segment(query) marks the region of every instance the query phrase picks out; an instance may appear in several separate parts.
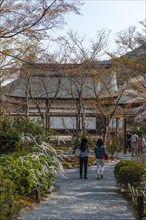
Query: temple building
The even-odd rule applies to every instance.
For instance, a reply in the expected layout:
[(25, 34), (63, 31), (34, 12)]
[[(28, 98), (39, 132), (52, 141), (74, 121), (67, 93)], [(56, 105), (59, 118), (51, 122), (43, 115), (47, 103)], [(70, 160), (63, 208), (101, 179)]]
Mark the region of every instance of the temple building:
[(40, 120), (42, 124), (48, 125), (52, 128), (66, 132), (72, 130), (84, 128), (91, 132), (96, 132), (104, 128), (101, 128), (105, 118), (110, 118), (109, 124), (110, 128), (123, 128), (123, 112), (124, 106), (128, 99), (128, 97), (121, 95), (117, 84), (116, 73), (111, 67), (110, 61), (105, 61), (98, 63), (70, 64), (54, 64), (34, 63), (22, 65), (19, 77), (15, 80), (5, 86), (5, 104), (11, 117), (16, 117), (22, 115), (36, 120)]

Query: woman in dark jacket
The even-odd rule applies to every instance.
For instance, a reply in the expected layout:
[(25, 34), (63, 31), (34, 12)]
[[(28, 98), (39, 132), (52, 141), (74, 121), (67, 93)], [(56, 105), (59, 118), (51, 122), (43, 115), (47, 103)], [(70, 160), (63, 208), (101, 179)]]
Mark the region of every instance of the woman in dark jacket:
[(103, 178), (104, 166), (104, 160), (105, 150), (103, 141), (100, 137), (97, 141), (97, 142), (94, 148), (95, 157), (96, 157), (97, 173), (97, 179)]
[(80, 159), (79, 157), (80, 169), (79, 167), (80, 174), (80, 178), (82, 178), (83, 169), (84, 167), (84, 179), (85, 179), (89, 178), (87, 177), (88, 165), (88, 155), (90, 152), (90, 148), (88, 144), (87, 138), (82, 138), (81, 143), (79, 147), (80, 151), (81, 149)]

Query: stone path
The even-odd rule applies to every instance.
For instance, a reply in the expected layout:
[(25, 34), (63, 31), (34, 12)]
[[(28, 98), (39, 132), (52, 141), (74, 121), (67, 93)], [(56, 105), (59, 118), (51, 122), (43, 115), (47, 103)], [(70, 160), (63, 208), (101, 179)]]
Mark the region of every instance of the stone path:
[[(78, 169), (65, 170), (64, 177), (60, 175), (56, 181), (56, 186), (57, 190), (43, 202), (32, 210), (23, 212), (20, 213), (19, 220), (137, 220), (132, 210), (127, 202), (120, 193), (115, 180), (113, 172), (116, 161), (111, 163), (106, 163), (104, 177), (104, 179), (96, 180), (96, 166), (89, 167), (88, 174), (88, 179), (79, 179), (79, 173)], [(120, 157), (123, 157), (122, 153)]]

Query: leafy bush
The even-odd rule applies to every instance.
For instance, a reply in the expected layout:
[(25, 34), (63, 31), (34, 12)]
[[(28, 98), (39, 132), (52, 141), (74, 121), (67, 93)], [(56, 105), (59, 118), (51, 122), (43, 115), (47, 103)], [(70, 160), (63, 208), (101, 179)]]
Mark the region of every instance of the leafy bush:
[(16, 188), (16, 192), (20, 195), (30, 192), (37, 186), (39, 186), (42, 192), (48, 189), (48, 188), (53, 182), (56, 176), (57, 171), (62, 168), (61, 164), (57, 157), (56, 156), (56, 151), (47, 144), (46, 143), (42, 143), (42, 145), (35, 147), (34, 151), (33, 153), (20, 155), (16, 154), (1, 156), (0, 159), (0, 165), (3, 166), (3, 170), (7, 173), (7, 175), (11, 181), (15, 184)]
[(106, 149), (111, 156), (112, 158), (117, 151), (118, 151), (119, 147), (118, 143), (117, 143), (113, 141), (110, 145), (107, 145)]
[(121, 167), (127, 166), (130, 162), (129, 160), (122, 160), (116, 164), (114, 170), (114, 174), (116, 178), (117, 179), (118, 179), (119, 169), (120, 171)]
[[(48, 135), (48, 130), (41, 126), (41, 125), (26, 118), (20, 118), (12, 123), (8, 117), (3, 117), (0, 122), (0, 173), (1, 177), (0, 188), (0, 219), (4, 220), (6, 216), (11, 216), (9, 219), (17, 212), (18, 198), (21, 195), (25, 194), (30, 193), (38, 186), (42, 194), (45, 194), (49, 187), (53, 184), (56, 174), (58, 170), (62, 169), (62, 165), (58, 159), (56, 155), (56, 151), (46, 142)], [(25, 137), (31, 137), (32, 143)]]
[(4, 119), (0, 121), (0, 154), (7, 154), (18, 150), (18, 147), (20, 143), (20, 137), (18, 131), (13, 127), (11, 122), (10, 122), (9, 118), (5, 117), (7, 118), (2, 118)]
[(123, 160), (116, 164), (114, 171), (115, 177), (118, 183), (121, 183), (125, 185), (123, 186), (127, 186), (128, 184), (129, 183), (134, 186), (138, 186), (142, 182), (144, 173), (144, 169), (145, 167), (141, 162), (132, 160)]
[(41, 128), (42, 126), (38, 123), (37, 123), (34, 121), (33, 121), (26, 117), (18, 117), (15, 121), (14, 119), (13, 126), (18, 130), (19, 130), (20, 133), (24, 132), (25, 133), (29, 133), (33, 135), (35, 135), (41, 133), (42, 133), (42, 129)]
[(35, 140), (31, 137), (35, 137), (35, 139), (40, 145), (42, 142), (43, 141), (48, 141), (48, 136), (51, 131), (49, 129), (49, 131), (44, 127), (38, 123), (30, 120), (29, 119), (25, 117), (21, 117), (13, 121), (13, 124), (11, 121), (9, 117), (5, 117), (1, 119), (0, 124), (0, 154), (8, 154), (14, 152), (18, 152), (27, 151), (31, 150), (33, 144), (35, 144), (34, 141)]
[(88, 137), (88, 143), (90, 147), (91, 150), (94, 150), (95, 145), (97, 141), (93, 138)]
[(0, 174), (1, 178), (0, 185), (0, 220), (10, 219), (9, 216), (13, 216), (16, 212), (18, 207), (18, 195), (16, 193), (16, 189), (15, 185), (13, 181), (9, 179), (9, 177), (5, 171), (5, 170), (1, 165), (0, 167)]
[(18, 203), (18, 196), (28, 193), (31, 193), (38, 185), (42, 194), (45, 194), (50, 186), (53, 184), (55, 178), (58, 171), (62, 169), (62, 165), (56, 156), (56, 151), (52, 147), (47, 144), (43, 142), (42, 144), (35, 147), (33, 153), (20, 155), (18, 153), (14, 154), (4, 155), (0, 157), (0, 173), (1, 177), (0, 188), (0, 208), (1, 212), (0, 215), (0, 219), (4, 220), (6, 216), (12, 216), (17, 211)]
[(115, 136), (110, 136), (107, 142), (106, 147), (107, 150), (111, 156), (112, 157), (113, 157), (115, 153), (121, 150), (121, 148), (123, 148), (124, 141), (122, 140), (124, 140), (123, 133), (118, 133), (117, 140), (115, 140)]
[(16, 119), (13, 124), (13, 128), (14, 126), (15, 128), (20, 135), (23, 134), (24, 134), (24, 136), (27, 134), (31, 135), (35, 137), (37, 142), (40, 143), (43, 141), (47, 141), (47, 138), (50, 131), (39, 123), (29, 119), (30, 118), (24, 117), (20, 117)]

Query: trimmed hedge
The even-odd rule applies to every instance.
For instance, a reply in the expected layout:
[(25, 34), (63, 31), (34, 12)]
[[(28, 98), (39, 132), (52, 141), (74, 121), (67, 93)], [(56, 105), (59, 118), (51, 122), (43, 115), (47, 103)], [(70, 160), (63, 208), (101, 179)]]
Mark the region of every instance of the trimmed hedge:
[(144, 170), (145, 166), (139, 161), (135, 160), (123, 160), (116, 164), (114, 171), (114, 174), (117, 181), (117, 183), (121, 183), (122, 184), (126, 187), (127, 187), (128, 183), (136, 187), (140, 185), (143, 179), (143, 176), (145, 172)]

